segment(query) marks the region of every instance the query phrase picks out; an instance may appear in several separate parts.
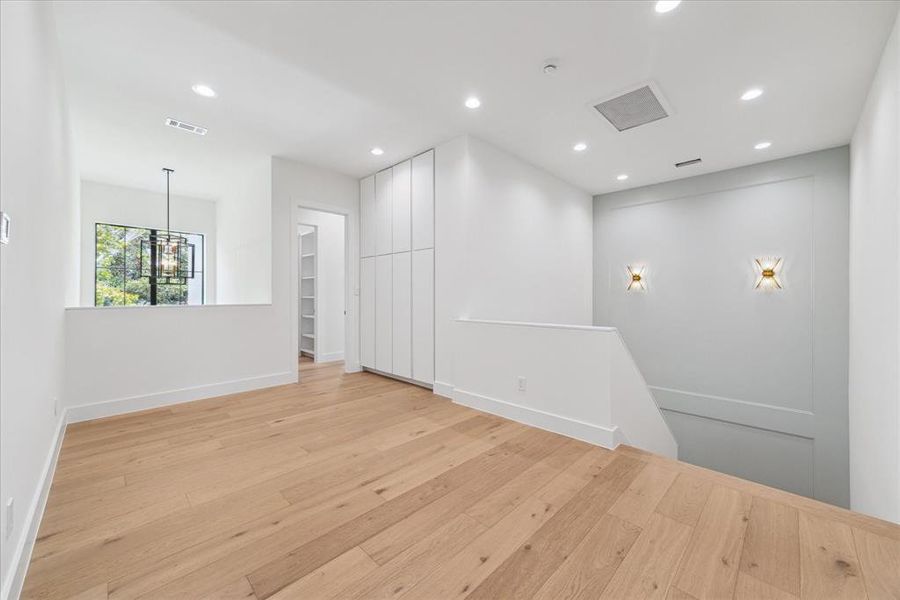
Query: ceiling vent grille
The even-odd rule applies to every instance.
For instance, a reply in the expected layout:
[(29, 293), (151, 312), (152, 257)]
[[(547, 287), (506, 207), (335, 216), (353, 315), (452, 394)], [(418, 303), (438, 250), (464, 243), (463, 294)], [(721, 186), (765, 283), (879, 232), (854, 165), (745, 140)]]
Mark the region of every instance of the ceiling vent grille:
[(207, 134), (208, 129), (204, 127), (187, 123), (171, 118), (166, 118), (166, 125), (178, 129), (203, 136)]
[(610, 122), (620, 132), (668, 117), (670, 113), (664, 106), (650, 83), (641, 87), (604, 101), (593, 104), (594, 109)]

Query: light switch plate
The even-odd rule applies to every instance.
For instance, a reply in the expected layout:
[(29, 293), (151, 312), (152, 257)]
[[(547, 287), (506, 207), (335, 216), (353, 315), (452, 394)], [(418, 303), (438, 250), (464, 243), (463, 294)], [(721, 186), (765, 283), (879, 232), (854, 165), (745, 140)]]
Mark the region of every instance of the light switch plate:
[(0, 243), (5, 245), (9, 243), (10, 225), (10, 216), (4, 212), (0, 212)]
[(9, 497), (5, 505), (5, 516), (4, 539), (9, 539), (14, 528), (14, 498)]

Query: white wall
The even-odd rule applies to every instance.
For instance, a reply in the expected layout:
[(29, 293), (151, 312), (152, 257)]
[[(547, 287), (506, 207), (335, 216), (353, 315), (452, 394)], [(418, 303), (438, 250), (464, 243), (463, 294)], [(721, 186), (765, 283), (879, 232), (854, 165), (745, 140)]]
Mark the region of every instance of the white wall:
[(241, 165), (239, 173), (229, 173), (229, 178), (234, 182), (226, 194), (216, 200), (217, 242), (216, 297), (218, 304), (241, 304), (270, 303), (272, 299), (272, 270), (258, 266), (272, 264), (273, 253), (271, 162), (269, 158), (252, 161), (246, 161)]
[(274, 305), (209, 305), (205, 306), (182, 306), (71, 308), (66, 311), (66, 403), (70, 410), (70, 420), (81, 420), (251, 389), (293, 382), (296, 378), (296, 351), (287, 356), (285, 349), (289, 337)]
[(444, 394), (453, 383), (452, 322), (457, 317), (587, 325), (591, 323), (592, 208), (590, 195), (547, 173), (487, 143), (472, 137), (463, 136), (435, 147), (435, 202), (436, 390)]
[(454, 377), (453, 399), (458, 403), (609, 448), (625, 443), (672, 458), (677, 456), (677, 444), (615, 328), (467, 319), (455, 320)]
[(349, 292), (346, 306), (347, 314), (344, 345), (345, 371), (359, 371), (359, 183), (357, 179), (345, 175), (275, 156), (272, 160), (273, 284), (273, 303), (284, 308), (283, 317), (291, 335), (289, 347), (295, 363), (298, 344), (298, 286), (299, 268), (297, 260), (298, 248), (296, 229), (300, 207), (339, 213), (346, 217), (345, 251), (349, 268), (345, 274), (345, 287)]
[(850, 370), (849, 382), (850, 452), (850, 499), (852, 509), (900, 523), (900, 282), (900, 118), (900, 20), (899, 16), (886, 47), (851, 143), (850, 244)]
[[(846, 147), (595, 197), (594, 324), (618, 327), (676, 435), (683, 460), (845, 506), (848, 500), (847, 415), (847, 376), (849, 160)], [(754, 289), (757, 276), (752, 260), (766, 256), (783, 257), (782, 290), (769, 293)], [(628, 292), (625, 266), (644, 264), (647, 292)]]
[[(12, 216), (11, 244), (0, 247), (0, 467), (0, 498), (4, 507), (8, 498), (16, 499), (11, 535), (0, 543), (1, 598), (17, 592), (21, 584), (43, 503), (60, 430), (61, 415), (54, 415), (54, 401), (63, 394), (64, 330), (64, 305), (77, 301), (78, 280), (77, 241), (77, 189), (70, 149), (69, 117), (65, 100), (52, 5), (39, 2), (1, 2), (0, 11), (0, 209)], [(0, 534), (8, 527), (4, 514)]]
[[(272, 272), (264, 277), (272, 281), (271, 304), (186, 306), (75, 308), (66, 310), (66, 403), (73, 421), (296, 381), (297, 373), (297, 281), (295, 200), (316, 197), (323, 206), (350, 211), (352, 228), (358, 212), (358, 185), (354, 179), (328, 171), (276, 158), (271, 160), (272, 209), (264, 212), (270, 216)], [(256, 268), (268, 272), (266, 263)], [(154, 369), (146, 369), (152, 358)], [(172, 344), (173, 335), (179, 343)]]
[[(95, 290), (94, 266), (95, 256), (95, 224), (102, 223), (151, 228), (166, 228), (166, 194), (83, 180), (81, 184), (81, 217), (80, 221), (81, 259), (80, 306), (93, 306)], [(203, 234), (205, 249), (204, 279), (206, 304), (216, 304), (216, 203), (211, 200), (171, 195), (171, 230)]]
[(338, 214), (301, 208), (297, 213), (299, 223), (317, 226), (316, 236), (317, 248), (314, 260), (316, 264), (316, 293), (317, 297), (315, 333), (316, 361), (343, 360), (345, 337), (344, 315), (346, 298), (345, 293), (345, 216)]

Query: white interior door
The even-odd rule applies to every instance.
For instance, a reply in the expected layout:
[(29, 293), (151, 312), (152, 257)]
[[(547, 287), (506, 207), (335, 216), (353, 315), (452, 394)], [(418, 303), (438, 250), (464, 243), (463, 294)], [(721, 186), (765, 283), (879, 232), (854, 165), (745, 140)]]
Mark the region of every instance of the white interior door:
[(360, 180), (360, 209), (361, 213), (360, 242), (360, 257), (367, 257), (375, 255), (375, 237), (376, 239), (375, 226), (376, 222), (375, 215), (375, 176), (373, 175)]
[(412, 252), (412, 374), (411, 378), (422, 383), (433, 384), (434, 378), (434, 249), (426, 249)]
[(361, 258), (360, 265), (360, 362), (363, 367), (375, 368), (375, 341), (376, 337), (375, 326), (375, 257)]
[(375, 368), (386, 373), (392, 373), (392, 276), (392, 255), (375, 256)]
[(392, 249), (393, 253), (402, 252), (410, 251), (411, 225), (410, 219), (411, 211), (411, 162), (408, 160), (393, 166), (392, 173), (393, 203), (392, 208)]
[(392, 169), (389, 168), (376, 174), (375, 179), (375, 255), (391, 254), (392, 250), (392, 214), (393, 210)]
[(411, 195), (412, 225), (412, 249), (434, 248), (434, 152), (431, 150), (412, 159)]
[(410, 378), (412, 373), (411, 347), (412, 343), (411, 284), (411, 256), (410, 252), (392, 254), (393, 262), (392, 274), (393, 278), (392, 317), (392, 354), (393, 368), (392, 373), (401, 377)]

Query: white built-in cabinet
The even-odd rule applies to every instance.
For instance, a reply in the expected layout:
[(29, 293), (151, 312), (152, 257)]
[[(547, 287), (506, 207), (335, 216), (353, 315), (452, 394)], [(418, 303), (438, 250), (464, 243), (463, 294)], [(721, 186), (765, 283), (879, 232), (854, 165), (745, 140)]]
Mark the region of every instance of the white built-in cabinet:
[(374, 227), (375, 219), (375, 177), (374, 175), (361, 180), (360, 185), (361, 222), (369, 224), (369, 227), (364, 227), (360, 229), (360, 256), (365, 257), (371, 257), (375, 256), (375, 231)]
[(363, 366), (374, 368), (375, 363), (375, 256), (361, 257), (360, 266), (360, 361)]
[(392, 285), (393, 289), (392, 302), (392, 373), (410, 379), (412, 371), (412, 324), (411, 255), (409, 251), (392, 254)]
[(393, 265), (392, 254), (375, 256), (375, 369), (388, 373), (393, 373), (393, 359), (392, 336), (393, 331), (392, 320), (393, 311), (392, 302), (393, 291), (392, 286), (392, 269)]
[(434, 248), (412, 251), (412, 346), (415, 351), (412, 356), (412, 379), (424, 382), (434, 382)]
[(417, 250), (434, 248), (434, 155), (433, 150), (412, 158), (411, 165), (411, 207), (412, 213), (411, 217), (412, 249)]
[(393, 241), (392, 230), (393, 204), (393, 172), (391, 168), (375, 174), (375, 206), (374, 211), (375, 217), (374, 221), (375, 227), (375, 255), (382, 255), (391, 254)]
[(363, 367), (430, 385), (434, 379), (434, 158), (432, 150), (360, 180), (360, 347), (360, 359)]

